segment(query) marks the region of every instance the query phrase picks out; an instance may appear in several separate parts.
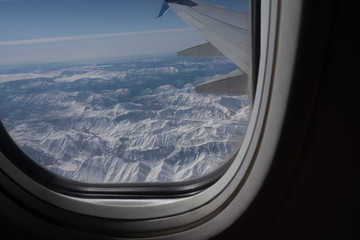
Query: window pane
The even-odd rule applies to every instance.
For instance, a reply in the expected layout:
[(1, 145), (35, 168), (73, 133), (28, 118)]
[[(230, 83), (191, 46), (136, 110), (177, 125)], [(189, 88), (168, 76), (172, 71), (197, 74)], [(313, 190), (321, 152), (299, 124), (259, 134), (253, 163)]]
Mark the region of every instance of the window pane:
[[(214, 171), (223, 164), (237, 151), (246, 130), (249, 111), (249, 100), (247, 95), (197, 93), (196, 86), (238, 69), (238, 65), (226, 58), (188, 58), (176, 56), (176, 52), (203, 43), (206, 39), (195, 30), (191, 28), (172, 12), (161, 18), (155, 18), (160, 8), (155, 1), (126, 1), (10, 1), (0, 2), (0, 32), (7, 32), (0, 36), (0, 118), (12, 138), (33, 161), (54, 173), (76, 181), (94, 183), (165, 182), (175, 182), (195, 179)], [(223, 1), (226, 7), (247, 12), (247, 1)], [(206, 1), (213, 4), (217, 1)]]

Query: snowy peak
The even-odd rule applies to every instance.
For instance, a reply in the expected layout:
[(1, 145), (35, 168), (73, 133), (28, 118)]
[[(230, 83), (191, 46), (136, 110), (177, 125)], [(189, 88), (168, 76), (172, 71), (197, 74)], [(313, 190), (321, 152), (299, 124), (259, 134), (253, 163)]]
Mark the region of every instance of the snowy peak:
[(231, 156), (238, 147), (241, 138), (246, 130), (249, 111), (249, 102), (247, 96), (228, 96), (197, 94), (194, 87), (216, 75), (231, 71), (235, 66), (227, 61), (199, 60), (186, 61), (176, 58), (147, 62), (118, 63), (103, 65), (73, 66), (33, 73), (17, 73), (5, 76), (0, 74), (0, 101), (5, 104), (0, 105), (0, 118), (4, 123), (10, 134), (21, 148), (38, 164), (62, 176), (78, 181), (94, 183), (157, 182), (181, 181), (193, 179), (213, 171)]

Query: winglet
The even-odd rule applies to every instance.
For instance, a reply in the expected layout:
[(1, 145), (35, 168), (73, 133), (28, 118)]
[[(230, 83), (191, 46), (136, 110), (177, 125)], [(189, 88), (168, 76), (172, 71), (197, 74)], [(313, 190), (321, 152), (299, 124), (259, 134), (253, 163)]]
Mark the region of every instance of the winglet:
[(158, 18), (162, 16), (168, 11), (169, 7), (169, 5), (168, 5), (166, 0), (164, 0), (164, 1), (159, 14), (157, 17)]
[(161, 8), (160, 12), (158, 16), (158, 18), (162, 16), (168, 11), (169, 7), (168, 3), (173, 3), (186, 6), (193, 7), (199, 5), (189, 0), (164, 0), (164, 1)]

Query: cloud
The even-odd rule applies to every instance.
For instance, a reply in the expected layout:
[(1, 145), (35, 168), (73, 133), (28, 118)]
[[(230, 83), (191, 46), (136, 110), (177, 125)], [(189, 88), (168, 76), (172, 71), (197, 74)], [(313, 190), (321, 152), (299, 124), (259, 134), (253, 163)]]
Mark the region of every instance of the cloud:
[(127, 32), (112, 33), (104, 34), (87, 35), (73, 36), (62, 37), (46, 38), (30, 39), (24, 40), (4, 41), (0, 41), (0, 46), (6, 46), (27, 45), (34, 44), (49, 43), (65, 41), (83, 40), (101, 38), (118, 37), (123, 36), (146, 35), (150, 34), (165, 33), (171, 33), (180, 32), (193, 31), (193, 29), (191, 28), (178, 28), (174, 29), (164, 29), (147, 31)]
[(2, 83), (10, 81), (23, 80), (27, 79), (46, 78), (53, 78), (59, 76), (63, 72), (61, 71), (52, 71), (54, 72), (44, 73), (28, 73), (10, 74), (0, 74), (0, 83)]

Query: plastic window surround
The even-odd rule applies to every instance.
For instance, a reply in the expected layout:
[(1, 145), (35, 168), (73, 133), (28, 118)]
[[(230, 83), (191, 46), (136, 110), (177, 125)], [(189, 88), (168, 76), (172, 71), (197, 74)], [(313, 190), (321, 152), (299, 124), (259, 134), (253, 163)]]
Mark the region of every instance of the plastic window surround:
[[(21, 148), (14, 142), (4, 126), (0, 123), (0, 150), (3, 149), (5, 155), (10, 158), (16, 167), (36, 181), (52, 191), (65, 195), (82, 198), (105, 199), (134, 199), (177, 198), (190, 196), (194, 195), (207, 188), (217, 181), (227, 170), (234, 160), (237, 154), (237, 150), (223, 162), (218, 168), (211, 172), (194, 179), (177, 182), (167, 182), (111, 183), (96, 183), (80, 182), (55, 174), (39, 165), (23, 152)], [(253, 72), (257, 74), (259, 54), (258, 42), (256, 42), (256, 48), (252, 48), (253, 54), (256, 60), (256, 64), (253, 64)], [(255, 85), (250, 87), (249, 98), (252, 102), (255, 90), (256, 81), (249, 83)], [(260, 0), (250, 0), (251, 3), (260, 2)], [(257, 40), (258, 38), (253, 35), (252, 37)], [(243, 135), (240, 140), (243, 141)]]
[[(130, 237), (137, 237), (162, 236), (161, 239), (184, 239), (190, 237), (194, 239), (204, 239), (214, 235), (227, 227), (243, 213), (261, 187), (272, 160), (285, 114), (287, 100), (289, 96), (293, 66), (295, 62), (297, 40), (299, 32), (302, 1), (289, 1), (273, 0), (271, 1), (263, 1), (262, 12), (261, 54), (256, 94), (247, 132), (242, 147), (228, 170), (216, 183), (205, 190), (193, 196), (176, 199), (152, 199), (135, 200), (113, 199), (86, 199), (71, 197), (51, 191), (28, 177), (13, 165), (4, 155), (0, 152), (0, 166), (2, 171), (21, 188), (26, 189), (36, 198), (51, 204), (51, 209), (59, 209), (89, 220), (82, 222), (77, 219), (56, 219), (60, 221), (74, 221), (69, 223), (81, 229), (85, 228), (99, 231), (105, 226), (116, 230), (120, 236)], [(15, 196), (18, 190), (6, 189)], [(99, 217), (104, 219), (104, 224), (98, 224)], [(40, 206), (37, 211), (45, 211)], [(280, 20), (286, 15), (286, 21)], [(93, 219), (97, 219), (95, 223), (91, 224)], [(111, 219), (117, 221), (111, 223)], [(281, 68), (281, 72), (276, 70)], [(24, 199), (24, 204), (28, 203)]]

